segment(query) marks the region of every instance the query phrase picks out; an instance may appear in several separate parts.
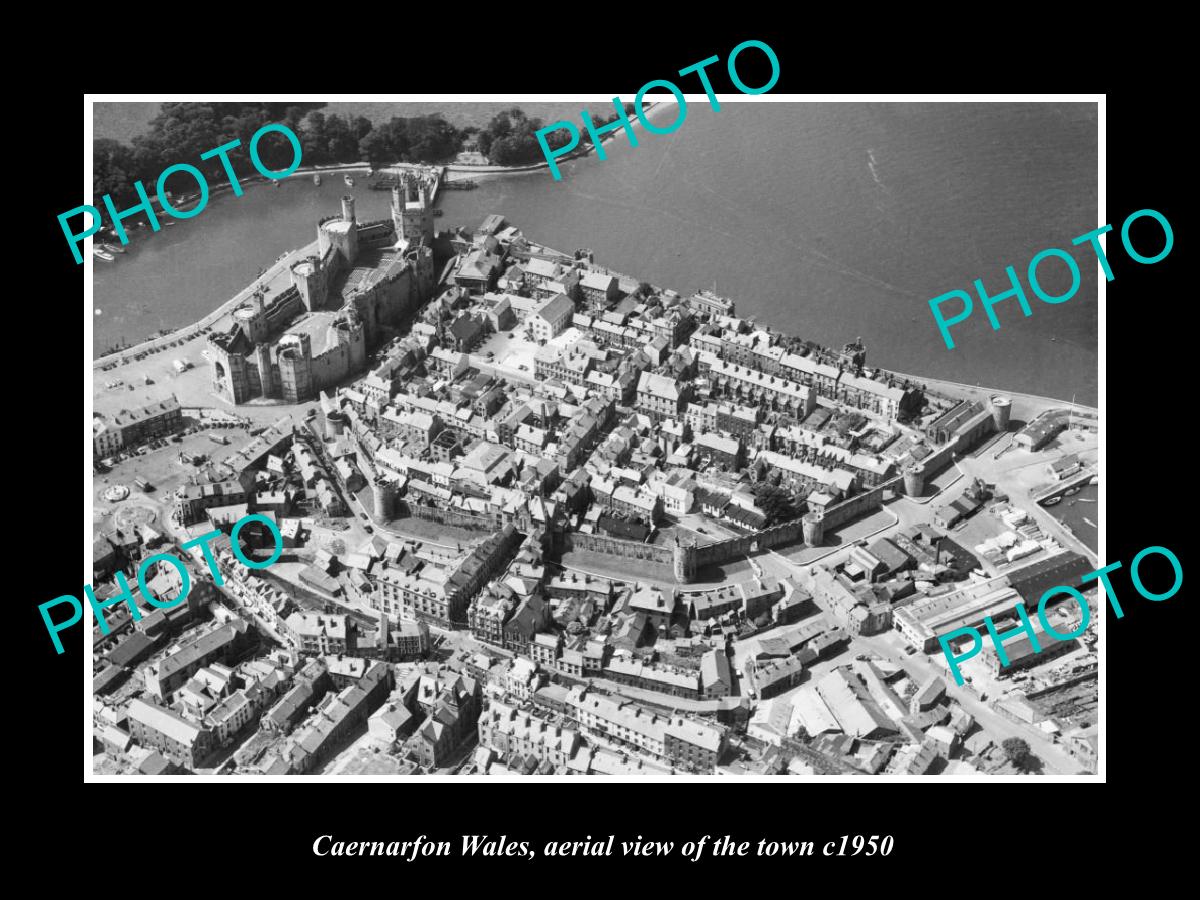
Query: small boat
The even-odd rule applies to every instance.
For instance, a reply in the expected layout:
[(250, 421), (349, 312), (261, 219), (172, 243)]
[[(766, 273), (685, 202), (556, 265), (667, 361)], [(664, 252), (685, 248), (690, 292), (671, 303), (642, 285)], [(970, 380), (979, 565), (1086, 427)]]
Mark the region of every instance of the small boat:
[(1092, 485), (1098, 485), (1099, 481), (1098, 475), (1094, 475), (1087, 484)]
[(122, 247), (106, 243), (99, 243), (97, 246), (105, 252), (119, 254), (123, 254), (127, 251)]
[(354, 187), (354, 181), (350, 174), (346, 173), (343, 178), (344, 182), (347, 186)]
[(315, 186), (320, 186), (321, 182), (321, 178), (320, 174), (313, 174), (313, 182)]
[(1068, 489), (1064, 492), (1064, 496), (1072, 496), (1078, 493), (1082, 490), (1083, 485), (1079, 485)]
[(1085, 517), (1084, 516), (1083, 520), (1085, 523), (1094, 528), (1098, 527), (1090, 520)]
[(1050, 506), (1055, 505), (1061, 502), (1062, 496), (1055, 496), (1043, 501), (1043, 506)]
[(101, 249), (93, 247), (93, 252), (94, 256), (108, 261), (112, 261), (116, 258), (112, 254), (108, 253)]

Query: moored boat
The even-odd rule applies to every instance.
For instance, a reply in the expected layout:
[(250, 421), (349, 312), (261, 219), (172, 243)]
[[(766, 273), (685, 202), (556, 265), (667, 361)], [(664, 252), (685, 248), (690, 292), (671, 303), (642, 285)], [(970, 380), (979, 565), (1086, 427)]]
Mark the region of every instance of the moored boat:
[(111, 254), (99, 248), (95, 247), (94, 246), (93, 251), (94, 256), (107, 261), (112, 261), (116, 258)]
[(319, 186), (321, 183), (321, 177), (319, 173), (313, 174), (313, 184)]
[(1043, 506), (1050, 506), (1055, 505), (1061, 502), (1062, 496), (1055, 496), (1043, 501)]
[(344, 182), (347, 186), (354, 187), (354, 181), (350, 174), (346, 173), (343, 178)]

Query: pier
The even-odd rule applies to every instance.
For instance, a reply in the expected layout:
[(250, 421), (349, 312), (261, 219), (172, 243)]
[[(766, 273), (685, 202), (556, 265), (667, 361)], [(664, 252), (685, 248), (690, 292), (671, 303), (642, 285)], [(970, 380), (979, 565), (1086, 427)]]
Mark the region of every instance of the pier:
[(386, 167), (370, 177), (368, 184), (369, 189), (379, 191), (389, 191), (400, 184), (400, 170), (406, 170), (422, 174), (432, 169), (437, 177), (430, 197), (430, 205), (435, 205), (439, 193), (442, 188), (450, 189), (455, 186), (446, 181), (446, 166), (421, 166), (401, 164)]

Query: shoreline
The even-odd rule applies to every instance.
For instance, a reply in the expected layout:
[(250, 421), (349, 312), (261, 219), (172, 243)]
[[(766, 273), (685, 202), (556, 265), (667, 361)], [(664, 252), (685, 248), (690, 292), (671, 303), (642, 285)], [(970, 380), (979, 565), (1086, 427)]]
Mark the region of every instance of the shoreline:
[[(165, 334), (146, 338), (136, 344), (92, 358), (93, 371), (112, 364), (122, 365), (135, 361), (131, 358), (176, 341), (188, 342), (194, 340), (244, 300), (250, 289), (279, 263), (308, 248), (302, 247), (288, 252), (267, 266), (264, 272), (234, 296), (197, 320)], [(1001, 388), (963, 383), (928, 375), (917, 375), (896, 371), (884, 364), (870, 367), (888, 372), (896, 377), (924, 385), (931, 390), (946, 396), (985, 400), (994, 395), (1004, 395), (1017, 402), (1030, 405), (1040, 412), (1051, 407), (1070, 407), (1099, 416), (1099, 408), (1079, 402), (1007, 390)], [(409, 167), (433, 167), (443, 169), (443, 181), (486, 180), (530, 173), (549, 169), (549, 162), (514, 166), (473, 166), (452, 164), (393, 163), (374, 169), (376, 173), (393, 173)], [(373, 170), (369, 162), (301, 166), (290, 176)], [(596, 150), (596, 145), (588, 143), (586, 147), (559, 158), (558, 163), (585, 158)], [(243, 184), (266, 184), (272, 180), (256, 174), (248, 179), (238, 179)], [(227, 183), (210, 188), (210, 197), (232, 190), (232, 185)], [(601, 137), (601, 146), (625, 133), (619, 128)], [(651, 115), (667, 103), (661, 100), (645, 107), (646, 114)], [(642, 124), (634, 116), (633, 127), (640, 128)]]
[(976, 399), (979, 394), (985, 399), (995, 395), (1001, 395), (1016, 401), (1022, 401), (1036, 405), (1047, 404), (1081, 410), (1099, 415), (1100, 409), (1080, 402), (1011, 391), (982, 385), (972, 385), (935, 377), (914, 375), (895, 371), (884, 366), (877, 366), (897, 377), (924, 384), (927, 387), (950, 396), (956, 396), (960, 394), (970, 395), (971, 399)]
[[(549, 169), (548, 162), (505, 167), (501, 166), (467, 166), (451, 164), (391, 163), (375, 169), (366, 161), (355, 163), (338, 163), (323, 165), (301, 166), (287, 178), (305, 174), (359, 171), (391, 172), (411, 166), (443, 168), (443, 181), (485, 180)], [(191, 340), (234, 307), (230, 305), (242, 295), (238, 294), (198, 320), (180, 327), (167, 334), (146, 338), (135, 344), (116, 350), (112, 350), (92, 358), (93, 370), (114, 361), (119, 363), (122, 356), (134, 355), (152, 350), (161, 343), (168, 344), (178, 339)], [(579, 150), (560, 158), (563, 162), (585, 158), (595, 150), (596, 145), (589, 143), (585, 149)], [(239, 179), (239, 185), (266, 184), (274, 181), (260, 174), (246, 179)], [(228, 182), (209, 188), (209, 198), (232, 191), (232, 185)], [(658, 101), (644, 107), (647, 117), (664, 106), (666, 101)], [(607, 133), (600, 141), (600, 146), (623, 134), (623, 129)], [(641, 127), (641, 123), (634, 117), (634, 128)], [(460, 174), (461, 178), (452, 178), (452, 174)]]

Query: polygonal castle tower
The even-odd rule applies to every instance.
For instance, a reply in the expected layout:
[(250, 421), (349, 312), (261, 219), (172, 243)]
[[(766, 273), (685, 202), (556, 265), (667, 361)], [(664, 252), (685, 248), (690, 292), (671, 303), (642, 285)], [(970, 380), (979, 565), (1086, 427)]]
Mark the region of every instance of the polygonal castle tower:
[(311, 256), (294, 263), (291, 268), (292, 280), (299, 293), (305, 308), (310, 313), (324, 308), (327, 296), (327, 286), (326, 271), (319, 256)]
[(433, 211), (428, 189), (423, 180), (407, 172), (403, 172), (398, 183), (392, 190), (391, 214), (397, 237), (412, 243), (423, 243), (427, 245), (432, 243), (434, 232)]
[(289, 403), (299, 403), (308, 400), (313, 392), (311, 339), (308, 334), (286, 334), (279, 340), (278, 353), (282, 399)]
[(340, 216), (333, 216), (320, 221), (318, 225), (318, 243), (321, 260), (326, 260), (331, 250), (335, 250), (343, 256), (346, 264), (353, 265), (358, 256), (358, 233), (355, 215), (355, 202), (352, 196), (344, 195), (342, 199), (342, 212)]

